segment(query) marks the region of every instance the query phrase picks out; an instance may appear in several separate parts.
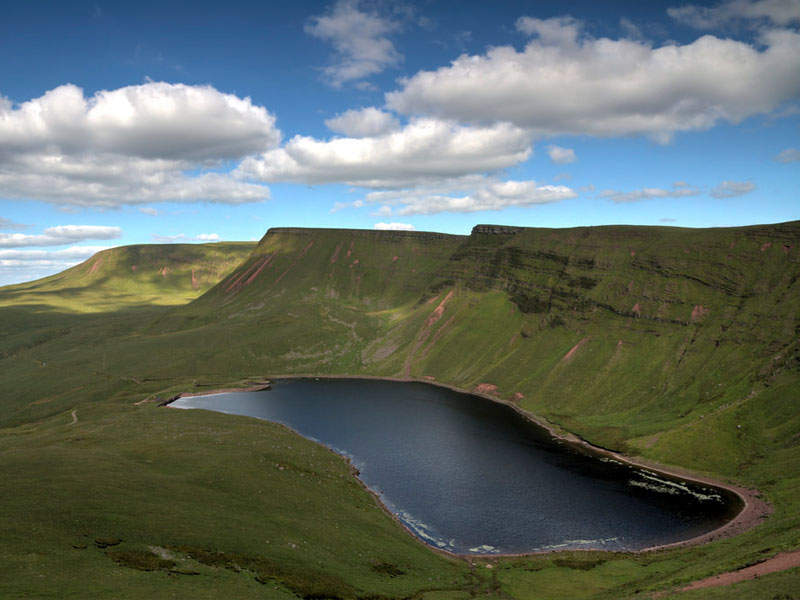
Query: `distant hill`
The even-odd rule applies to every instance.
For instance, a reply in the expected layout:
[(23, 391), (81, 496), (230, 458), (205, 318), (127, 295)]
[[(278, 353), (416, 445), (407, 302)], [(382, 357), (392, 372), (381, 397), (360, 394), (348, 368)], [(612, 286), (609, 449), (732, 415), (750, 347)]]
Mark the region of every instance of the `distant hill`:
[(82, 263), (55, 275), (30, 282), (0, 287), (0, 304), (38, 302), (47, 294), (53, 302), (58, 295), (63, 306), (79, 311), (91, 311), (120, 304), (142, 304), (146, 302), (169, 305), (181, 304), (202, 294), (243, 261), (254, 247), (256, 243), (240, 242), (225, 242), (209, 244), (163, 244), (122, 246), (102, 251)]

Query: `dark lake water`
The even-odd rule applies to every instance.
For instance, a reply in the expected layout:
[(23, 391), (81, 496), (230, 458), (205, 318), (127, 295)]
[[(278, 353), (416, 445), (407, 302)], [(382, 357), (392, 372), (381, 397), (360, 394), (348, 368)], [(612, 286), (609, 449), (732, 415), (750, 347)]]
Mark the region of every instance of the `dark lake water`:
[(457, 553), (514, 553), (573, 548), (597, 548), (611, 550), (632, 550), (688, 539), (719, 527), (738, 512), (740, 505), (736, 496), (727, 491), (672, 479), (643, 469), (635, 468), (553, 439), (547, 431), (525, 419), (510, 407), (479, 397), (423, 383), (341, 379), (289, 379), (275, 381), (270, 391), (240, 392), (179, 399), (170, 406), (181, 408), (199, 408), (280, 422), (348, 457), (360, 472), (360, 477), (410, 530), (431, 545)]

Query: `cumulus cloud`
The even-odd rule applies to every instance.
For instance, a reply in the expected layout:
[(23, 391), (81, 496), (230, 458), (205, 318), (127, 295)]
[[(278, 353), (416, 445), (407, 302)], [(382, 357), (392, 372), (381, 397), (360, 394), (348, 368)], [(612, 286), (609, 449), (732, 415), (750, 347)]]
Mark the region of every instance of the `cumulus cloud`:
[(360, 8), (358, 0), (339, 0), (328, 15), (311, 17), (305, 28), (306, 33), (331, 44), (335, 51), (332, 64), (323, 70), (327, 80), (335, 87), (341, 87), (344, 83), (360, 80), (383, 71), (385, 68), (399, 64), (403, 59), (388, 36), (399, 29), (399, 23), (374, 12), (368, 12)]
[(535, 19), (524, 17), (517, 22), (518, 29), (535, 36), (521, 52), (509, 46), (494, 47), (482, 55), (461, 55), (451, 65), (401, 80), (401, 88), (386, 95), (387, 107), (401, 114), (422, 114), (472, 123), (506, 121), (541, 135), (569, 134), (603, 136), (644, 135), (665, 143), (675, 132), (708, 129), (720, 121), (738, 122), (749, 116), (772, 112), (783, 102), (795, 96), (800, 85), (800, 33), (790, 30), (769, 30), (761, 33), (756, 45), (707, 35), (685, 45), (671, 43), (657, 48), (640, 40), (596, 38), (581, 33), (580, 23), (571, 18)]
[(326, 126), (332, 131), (356, 138), (378, 136), (399, 129), (399, 121), (389, 113), (373, 107), (369, 107), (364, 109), (350, 110), (325, 121)]
[(140, 206), (139, 211), (150, 216), (157, 216), (160, 214), (158, 210), (151, 207), (141, 207)]
[(696, 29), (717, 29), (736, 22), (751, 20), (769, 23), (780, 26), (786, 26), (800, 21), (800, 0), (728, 0), (709, 7), (692, 4), (668, 8), (667, 12), (669, 16), (678, 21)]
[(20, 199), (34, 198), (64, 205), (114, 206), (165, 201), (207, 201), (237, 203), (269, 198), (268, 188), (236, 180), (223, 173), (207, 171), (210, 167), (276, 146), (280, 140), (274, 116), (248, 99), (222, 93), (211, 87), (151, 82), (142, 85), (101, 91), (88, 98), (74, 85), (62, 85), (40, 97), (15, 106), (10, 101), (0, 102), (0, 197)]
[(374, 225), (374, 229), (379, 230), (409, 231), (414, 231), (415, 229), (414, 225), (404, 223), (396, 222), (387, 223), (383, 222), (379, 222)]
[(547, 149), (547, 152), (552, 162), (556, 164), (567, 164), (575, 162), (577, 158), (573, 149), (566, 148), (554, 145), (550, 145)]
[(483, 173), (516, 165), (526, 160), (531, 152), (531, 136), (529, 132), (506, 123), (496, 123), (485, 126), (465, 126), (452, 121), (416, 117), (400, 130), (373, 137), (357, 138), (336, 138), (325, 141), (303, 136), (296, 136), (279, 149), (268, 151), (258, 158), (246, 158), (236, 172), (241, 178), (255, 178), (266, 182), (283, 181), (311, 184), (342, 182), (365, 187), (406, 187), (423, 182), (473, 173)]
[(607, 189), (599, 192), (598, 196), (610, 200), (615, 203), (628, 203), (657, 198), (676, 198), (694, 196), (700, 195), (702, 193), (699, 189), (684, 182), (677, 182), (673, 184), (672, 189), (668, 189), (649, 187), (625, 192), (611, 189)]
[(402, 216), (413, 215), (430, 215), (445, 212), (465, 213), (489, 210), (497, 211), (516, 206), (528, 206), (562, 201), (578, 196), (571, 188), (560, 185), (541, 185), (532, 180), (524, 181), (507, 180), (503, 181), (493, 177), (475, 176), (468, 176), (433, 184), (423, 185), (408, 189), (375, 191), (366, 194), (363, 203), (381, 206), (376, 214), (387, 216), (395, 214)]
[(146, 159), (187, 160), (196, 161), (233, 159), (277, 145), (281, 135), (275, 126), (275, 118), (265, 108), (253, 105), (250, 99), (222, 93), (210, 86), (194, 86), (156, 82), (149, 82), (141, 85), (99, 91), (89, 98), (85, 97), (82, 89), (74, 85), (62, 85), (16, 107), (8, 103), (0, 106), (0, 150), (3, 154), (39, 152), (55, 147), (65, 154), (75, 156), (83, 153), (134, 156)]
[(775, 160), (779, 162), (786, 163), (800, 161), (800, 150), (793, 148), (789, 148), (784, 150), (775, 156)]
[(756, 186), (754, 183), (747, 181), (742, 182), (738, 181), (727, 180), (714, 187), (710, 193), (713, 197), (722, 199), (740, 196), (751, 192), (755, 190)]
[(45, 229), (42, 234), (16, 234), (0, 233), (0, 248), (38, 247), (45, 246), (57, 246), (76, 243), (87, 240), (107, 240), (121, 238), (122, 230), (118, 227), (83, 225), (64, 225)]

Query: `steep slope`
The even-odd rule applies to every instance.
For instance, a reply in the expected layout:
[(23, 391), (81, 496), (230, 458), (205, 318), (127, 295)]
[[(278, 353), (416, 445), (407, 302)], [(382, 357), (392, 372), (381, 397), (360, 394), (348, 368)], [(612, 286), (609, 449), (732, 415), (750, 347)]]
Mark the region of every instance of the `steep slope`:
[[(571, 428), (578, 428), (598, 443), (623, 449), (630, 442), (643, 452), (668, 440), (644, 436), (675, 427), (683, 440), (696, 434), (698, 443), (716, 426), (738, 447), (742, 462), (763, 443), (764, 430), (743, 434), (734, 415), (747, 404), (759, 404), (758, 396), (785, 372), (790, 378), (797, 374), (800, 324), (800, 223), (772, 226), (701, 231), (660, 228), (607, 227), (566, 230), (532, 230), (480, 227), (453, 255), (434, 286), (452, 293), (439, 319), (429, 324), (428, 344), (412, 350), (412, 374), (433, 376), (465, 387), (496, 386), (497, 394)], [(674, 462), (721, 469), (708, 452), (693, 457), (673, 448), (669, 453)], [(795, 419), (788, 402), (780, 405), (787, 419)], [(800, 422), (793, 421), (791, 429), (797, 432)]]

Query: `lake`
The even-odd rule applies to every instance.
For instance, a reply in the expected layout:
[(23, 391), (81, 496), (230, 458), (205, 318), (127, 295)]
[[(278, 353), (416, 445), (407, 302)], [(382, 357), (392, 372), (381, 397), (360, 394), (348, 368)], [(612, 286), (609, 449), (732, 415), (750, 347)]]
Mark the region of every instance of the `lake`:
[(510, 406), (427, 383), (360, 379), (277, 379), (269, 391), (239, 392), (180, 398), (171, 407), (204, 409), (277, 421), (349, 458), (365, 484), (376, 493), (387, 508), (418, 537), (434, 547), (461, 554), (521, 553), (563, 549), (635, 550), (689, 539), (720, 527), (738, 512), (742, 504), (732, 492), (695, 483), (686, 482), (615, 461), (553, 438), (548, 431), (525, 418)]

